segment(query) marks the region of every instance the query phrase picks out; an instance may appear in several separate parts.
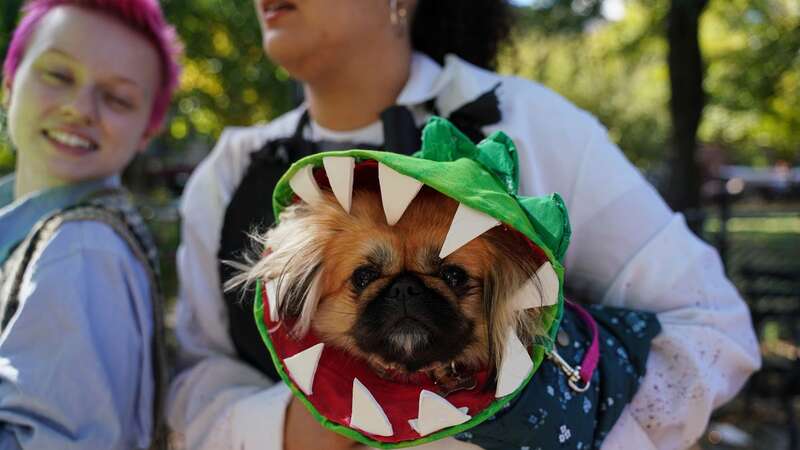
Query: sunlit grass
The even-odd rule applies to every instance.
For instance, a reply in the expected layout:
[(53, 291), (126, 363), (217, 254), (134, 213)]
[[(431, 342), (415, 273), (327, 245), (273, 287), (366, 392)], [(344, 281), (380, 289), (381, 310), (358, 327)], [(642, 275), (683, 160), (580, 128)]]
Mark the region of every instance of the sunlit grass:
[[(726, 226), (729, 233), (757, 233), (780, 234), (786, 233), (791, 234), (798, 234), (797, 239), (800, 239), (800, 212), (798, 213), (767, 217), (735, 217), (728, 220)], [(711, 233), (716, 233), (720, 231), (720, 220), (717, 218), (710, 218), (705, 225), (705, 231)]]

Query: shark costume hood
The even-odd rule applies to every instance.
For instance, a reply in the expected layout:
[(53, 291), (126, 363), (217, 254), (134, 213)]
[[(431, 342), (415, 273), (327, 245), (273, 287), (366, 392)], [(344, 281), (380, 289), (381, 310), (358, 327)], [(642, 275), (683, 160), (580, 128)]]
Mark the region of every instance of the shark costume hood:
[[(535, 375), (545, 356), (552, 351), (564, 307), (562, 260), (569, 242), (570, 228), (565, 204), (557, 194), (544, 197), (525, 197), (518, 194), (518, 155), (512, 140), (502, 132), (494, 133), (476, 145), (445, 119), (433, 117), (423, 130), (422, 149), (412, 156), (377, 151), (353, 150), (320, 153), (302, 159), (291, 166), (278, 183), (272, 196), (275, 218), (288, 206), (297, 201), (314, 202), (321, 198), (321, 189), (330, 189), (344, 210), (349, 212), (354, 181), (365, 174), (377, 177), (387, 223), (394, 226), (424, 184), (460, 203), (439, 255), (444, 257), (490, 229), (500, 226), (522, 234), (529, 242), (532, 254), (543, 261), (534, 278), (520, 288), (511, 303), (519, 310), (539, 307), (549, 339), (526, 348), (512, 328), (508, 330), (499, 370), (485, 370), (476, 374), (477, 386), (473, 389), (456, 391), (444, 397), (438, 395), (434, 382), (422, 373), (405, 382), (386, 380), (375, 374), (367, 364), (323, 343), (310, 331), (298, 341), (280, 321), (276, 282), (266, 280), (257, 284), (254, 315), (262, 337), (280, 376), (323, 426), (372, 447), (393, 448), (417, 445), (457, 434), (479, 424), (495, 414), (518, 395)], [(308, 295), (319, 295), (313, 285)]]

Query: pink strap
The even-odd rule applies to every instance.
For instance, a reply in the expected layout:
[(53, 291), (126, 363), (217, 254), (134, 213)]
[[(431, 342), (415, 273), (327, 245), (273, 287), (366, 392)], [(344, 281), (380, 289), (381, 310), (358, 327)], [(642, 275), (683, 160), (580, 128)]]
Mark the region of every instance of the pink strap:
[(582, 306), (566, 300), (565, 304), (576, 312), (590, 330), (592, 335), (592, 341), (580, 365), (580, 377), (583, 382), (588, 384), (599, 362), (599, 334), (597, 324), (593, 317)]

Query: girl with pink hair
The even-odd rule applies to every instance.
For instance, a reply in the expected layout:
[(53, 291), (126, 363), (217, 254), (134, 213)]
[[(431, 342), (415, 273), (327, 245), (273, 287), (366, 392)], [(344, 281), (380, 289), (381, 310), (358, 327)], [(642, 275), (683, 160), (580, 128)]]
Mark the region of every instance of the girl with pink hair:
[(179, 75), (179, 48), (173, 28), (167, 23), (156, 0), (30, 0), (13, 38), (3, 66), (3, 103), (8, 115), (8, 131), (17, 155), (16, 172), (0, 181), (0, 427), (0, 449), (121, 449), (165, 447), (160, 410), (163, 399), (164, 370), (160, 295), (157, 283), (157, 262), (153, 241), (120, 184), (120, 173), (137, 153), (144, 150), (163, 123)]

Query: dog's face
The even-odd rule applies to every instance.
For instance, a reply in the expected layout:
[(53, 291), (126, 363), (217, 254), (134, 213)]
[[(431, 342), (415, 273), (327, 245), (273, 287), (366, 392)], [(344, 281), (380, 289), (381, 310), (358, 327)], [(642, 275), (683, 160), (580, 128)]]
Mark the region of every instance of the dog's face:
[[(379, 192), (359, 188), (354, 191), (350, 213), (344, 211), (329, 192), (321, 202), (296, 204), (284, 211), (278, 226), (268, 232), (262, 242), (271, 252), (254, 269), (263, 278), (277, 280), (281, 318), (292, 319), (301, 333), (310, 327), (324, 343), (340, 348), (369, 362), (376, 371), (395, 374), (443, 370), (474, 371), (496, 364), (507, 327), (523, 325), (524, 333), (533, 338), (544, 330), (537, 330), (536, 312), (525, 312), (525, 321), (507, 305), (512, 293), (533, 276), (538, 265), (525, 239), (501, 226), (495, 227), (442, 259), (438, 256), (458, 206), (457, 202), (424, 186), (396, 225), (387, 225)], [(308, 295), (316, 281), (318, 295)]]
[(322, 339), (360, 354), (378, 366), (411, 372), (438, 364), (487, 362), (488, 339), (484, 297), (484, 281), (488, 277), (492, 262), (498, 259), (491, 245), (484, 239), (475, 240), (443, 261), (438, 256), (458, 204), (450, 199), (427, 190), (418, 196), (398, 223), (391, 227), (386, 224), (380, 198), (375, 192), (356, 191), (351, 214), (334, 213), (341, 230), (325, 247), (323, 254), (322, 296), (312, 326)]

